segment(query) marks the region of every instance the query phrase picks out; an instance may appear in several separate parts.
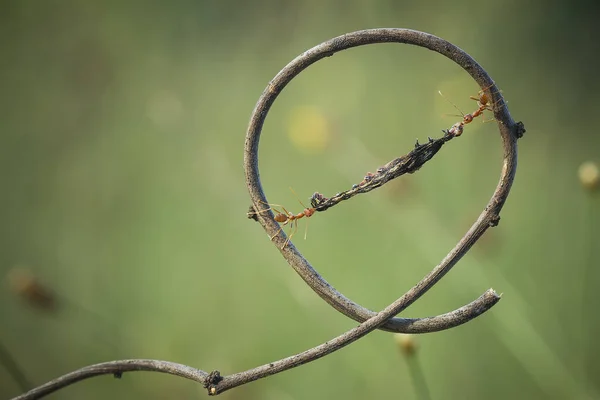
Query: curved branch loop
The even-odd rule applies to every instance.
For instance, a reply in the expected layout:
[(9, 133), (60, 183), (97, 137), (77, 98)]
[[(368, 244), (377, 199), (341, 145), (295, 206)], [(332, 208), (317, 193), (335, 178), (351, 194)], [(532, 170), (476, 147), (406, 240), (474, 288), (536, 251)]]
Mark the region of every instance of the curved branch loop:
[[(482, 88), (489, 89), (496, 118), (504, 144), (504, 161), (499, 183), (490, 201), (475, 223), (450, 253), (425, 277), (402, 296), (379, 313), (375, 313), (351, 301), (335, 290), (316, 272), (291, 243), (280, 250), (282, 254), (302, 278), (324, 299), (335, 308), (355, 320), (362, 321), (360, 325), (329, 341), (301, 353), (246, 371), (222, 377), (218, 371), (208, 373), (188, 366), (165, 361), (151, 360), (120, 360), (85, 367), (40, 386), (16, 398), (22, 400), (37, 399), (84, 379), (104, 374), (113, 374), (117, 377), (128, 371), (150, 371), (167, 373), (187, 378), (203, 384), (210, 394), (219, 394), (234, 387), (269, 376), (323, 357), (357, 340), (377, 328), (395, 332), (420, 333), (446, 329), (467, 322), (488, 310), (499, 301), (500, 296), (491, 289), (474, 301), (452, 312), (435, 317), (418, 319), (392, 318), (408, 307), (446, 274), (488, 228), (497, 225), (500, 211), (508, 195), (516, 171), (517, 153), (516, 141), (525, 131), (522, 123), (515, 123), (510, 116), (500, 93), (488, 75), (471, 57), (455, 46), (435, 36), (411, 30), (392, 28), (360, 31), (341, 36), (323, 43), (302, 54), (285, 67), (270, 83), (259, 99), (251, 119), (246, 138), (244, 161), (247, 183), (255, 209), (260, 209), (258, 205), (267, 203), (259, 178), (258, 161), (258, 145), (261, 130), (268, 111), (279, 93), (296, 75), (313, 63), (336, 52), (361, 45), (389, 42), (407, 43), (424, 47), (442, 54), (459, 64), (475, 79)], [(257, 214), (257, 219), (271, 236), (277, 234), (275, 242), (278, 246), (286, 241), (285, 232), (278, 232), (279, 228), (271, 212)]]
[[(255, 209), (261, 209), (260, 205), (268, 203), (261, 184), (258, 163), (258, 151), (260, 135), (267, 114), (278, 95), (292, 79), (309, 66), (321, 59), (331, 56), (340, 51), (359, 46), (380, 43), (406, 43), (426, 48), (446, 56), (467, 71), (483, 90), (489, 91), (494, 112), (503, 142), (504, 156), (500, 179), (495, 191), (483, 212), (465, 235), (441, 262), (417, 286), (419, 290), (413, 291), (413, 297), (405, 303), (405, 309), (422, 295), (445, 275), (462, 257), (483, 234), (489, 227), (497, 225), (500, 212), (508, 195), (515, 175), (517, 163), (517, 139), (524, 131), (523, 125), (513, 121), (500, 92), (485, 70), (471, 57), (458, 47), (433, 35), (412, 30), (397, 28), (383, 28), (359, 31), (336, 37), (312, 48), (295, 58), (272, 79), (260, 97), (251, 117), (245, 140), (244, 163), (246, 182)], [(374, 312), (352, 301), (337, 291), (316, 271), (291, 242), (281, 248), (287, 239), (285, 232), (280, 230), (271, 211), (257, 215), (258, 220), (269, 236), (274, 237), (273, 241), (287, 261), (309, 286), (322, 298), (336, 309), (352, 319), (361, 322), (375, 316)], [(384, 330), (405, 333), (409, 332), (418, 333), (433, 331), (424, 326), (417, 332), (410, 328), (414, 321), (402, 318), (392, 318), (379, 327)]]

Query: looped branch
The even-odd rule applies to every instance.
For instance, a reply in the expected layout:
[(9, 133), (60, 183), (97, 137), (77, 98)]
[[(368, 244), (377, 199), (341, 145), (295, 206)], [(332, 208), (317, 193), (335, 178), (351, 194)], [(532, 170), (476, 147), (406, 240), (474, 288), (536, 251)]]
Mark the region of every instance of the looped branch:
[[(258, 163), (258, 148), (261, 131), (268, 112), (276, 98), (290, 81), (313, 63), (346, 49), (369, 44), (394, 42), (410, 44), (426, 48), (444, 55), (465, 69), (489, 96), (503, 141), (504, 157), (499, 184), (484, 211), (466, 234), (442, 261), (419, 283), (414, 295), (406, 305), (410, 305), (444, 276), (463, 256), (490, 226), (495, 226), (501, 209), (509, 193), (516, 170), (517, 160), (517, 139), (524, 131), (521, 122), (518, 126), (511, 117), (501, 93), (487, 73), (473, 58), (456, 46), (438, 37), (418, 31), (396, 28), (357, 31), (334, 38), (312, 48), (295, 58), (272, 79), (260, 97), (252, 114), (246, 137), (244, 159), (246, 182), (255, 210), (261, 209), (260, 205), (268, 203), (261, 184)], [(374, 316), (374, 312), (352, 301), (336, 290), (317, 272), (288, 239), (275, 220), (271, 211), (255, 215), (257, 219), (280, 250), (285, 259), (314, 291), (337, 310), (360, 323)], [(383, 330), (405, 333), (418, 333), (431, 332), (450, 328), (457, 325), (440, 323), (435, 318), (427, 324), (415, 325), (414, 320), (394, 317), (381, 326)], [(325, 209), (331, 206), (331, 199), (316, 200), (316, 210)], [(344, 193), (359, 191), (361, 187), (372, 188), (368, 184), (334, 196), (338, 202), (344, 199)]]
[[(116, 378), (129, 371), (150, 371), (161, 372), (183, 377), (202, 383), (211, 395), (219, 394), (234, 387), (296, 367), (327, 355), (357, 340), (377, 328), (395, 332), (418, 333), (438, 331), (462, 324), (482, 314), (499, 301), (500, 296), (491, 289), (472, 302), (452, 312), (434, 317), (418, 319), (392, 318), (404, 310), (443, 277), (472, 246), (488, 228), (498, 223), (500, 211), (508, 195), (516, 171), (517, 151), (516, 140), (526, 131), (521, 123), (515, 124), (511, 117), (500, 93), (489, 76), (471, 57), (449, 42), (428, 34), (411, 30), (393, 28), (358, 31), (329, 40), (307, 51), (292, 61), (273, 79), (260, 97), (251, 118), (246, 138), (244, 160), (247, 184), (255, 209), (261, 209), (260, 204), (268, 203), (259, 180), (258, 159), (258, 147), (260, 132), (269, 109), (283, 88), (296, 76), (314, 62), (346, 49), (367, 44), (394, 42), (416, 45), (441, 53), (463, 67), (491, 96), (494, 112), (504, 144), (504, 159), (499, 183), (490, 201), (475, 223), (450, 253), (422, 280), (402, 296), (379, 313), (375, 313), (351, 301), (338, 292), (321, 277), (291, 243), (281, 249), (282, 254), (309, 286), (336, 309), (362, 323), (347, 332), (307, 351), (239, 373), (223, 376), (216, 369), (209, 373), (187, 366), (159, 360), (121, 360), (88, 366), (58, 378), (32, 390), (16, 399), (37, 399), (84, 379), (105, 374), (113, 374)], [(264, 213), (256, 213), (256, 218), (278, 245), (285, 243), (286, 237), (273, 218), (271, 211)], [(455, 134), (462, 128), (460, 123), (446, 131)], [(420, 159), (424, 163), (433, 157), (434, 153), (426, 153), (430, 155)], [(407, 168), (404, 172), (414, 172), (414, 168)]]

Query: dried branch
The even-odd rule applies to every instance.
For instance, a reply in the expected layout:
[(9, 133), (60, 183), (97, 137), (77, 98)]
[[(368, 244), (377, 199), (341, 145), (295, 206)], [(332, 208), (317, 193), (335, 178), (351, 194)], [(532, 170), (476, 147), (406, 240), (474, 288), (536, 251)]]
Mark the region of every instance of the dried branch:
[[(467, 233), (434, 270), (424, 279), (427, 283), (422, 285), (409, 302), (414, 302), (449, 271), (483, 234), (491, 226), (496, 226), (500, 218), (499, 214), (508, 195), (515, 175), (517, 162), (517, 138), (521, 137), (524, 131), (523, 123), (515, 123), (511, 117), (501, 94), (493, 81), (486, 72), (473, 58), (456, 46), (440, 38), (426, 33), (406, 29), (390, 28), (366, 30), (351, 33), (332, 39), (310, 49), (294, 59), (273, 78), (261, 95), (251, 117), (245, 142), (244, 165), (246, 173), (246, 182), (255, 209), (260, 209), (259, 204), (268, 204), (259, 178), (258, 157), (258, 148), (261, 130), (269, 110), (278, 95), (292, 79), (309, 66), (319, 60), (346, 49), (368, 44), (394, 42), (416, 45), (440, 53), (455, 62), (468, 72), (488, 95), (503, 141), (504, 157), (499, 184), (485, 209)], [(291, 242), (286, 246), (282, 246), (287, 240), (287, 236), (274, 219), (273, 213), (269, 211), (256, 216), (267, 233), (273, 240), (287, 261), (301, 277), (316, 293), (337, 310), (349, 317), (361, 322), (373, 316), (374, 312), (352, 301), (336, 290), (316, 271)], [(404, 333), (425, 333), (433, 330), (422, 324), (419, 331), (412, 329), (411, 321), (401, 318), (393, 318), (380, 327), (388, 331)]]
[(368, 173), (361, 183), (353, 185), (351, 189), (335, 194), (332, 198), (327, 198), (316, 191), (311, 198), (311, 206), (317, 211), (324, 211), (340, 203), (341, 201), (350, 199), (356, 195), (368, 192), (382, 186), (391, 180), (401, 176), (407, 173), (411, 174), (419, 170), (425, 163), (429, 161), (435, 156), (445, 143), (459, 135), (452, 134), (450, 130), (446, 130), (444, 136), (438, 139), (434, 139), (428, 138), (428, 143), (420, 145), (417, 140), (414, 150), (403, 156), (395, 159), (378, 168), (375, 174)]
[[(210, 394), (218, 394), (237, 386), (281, 372), (317, 359), (338, 350), (378, 328), (396, 332), (411, 333), (421, 333), (447, 329), (473, 319), (489, 309), (500, 300), (500, 296), (490, 289), (475, 301), (450, 313), (430, 318), (417, 319), (391, 318), (404, 310), (437, 282), (465, 254), (488, 227), (497, 225), (499, 218), (499, 213), (508, 195), (516, 169), (517, 150), (516, 141), (524, 132), (523, 124), (514, 124), (499, 92), (487, 74), (472, 58), (452, 44), (434, 36), (416, 31), (392, 28), (360, 31), (341, 36), (325, 42), (307, 51), (288, 64), (270, 83), (259, 99), (251, 118), (246, 138), (244, 161), (246, 172), (246, 180), (255, 209), (260, 209), (259, 205), (268, 203), (259, 180), (258, 159), (258, 145), (261, 130), (268, 111), (279, 93), (293, 78), (310, 65), (339, 51), (366, 44), (393, 42), (413, 44), (441, 53), (461, 65), (484, 88), (489, 88), (493, 100), (495, 117), (499, 122), (499, 128), (504, 144), (504, 162), (499, 184), (486, 208), (472, 227), (451, 252), (426, 277), (393, 303), (380, 312), (375, 313), (347, 299), (327, 283), (312, 267), (291, 243), (281, 249), (282, 254), (297, 272), (317, 293), (337, 310), (362, 323), (344, 334), (304, 352), (246, 371), (222, 377), (218, 371), (208, 373), (186, 366), (169, 362), (150, 360), (128, 360), (105, 363), (83, 368), (48, 383), (29, 392), (17, 399), (36, 399), (83, 379), (103, 374), (113, 374), (119, 378), (123, 372), (140, 370), (162, 372), (184, 377), (204, 384)], [(257, 219), (279, 247), (287, 239), (275, 220), (271, 211), (255, 215)]]
[(208, 375), (206, 372), (184, 365), (165, 361), (142, 359), (135, 360), (123, 360), (107, 362), (93, 365), (82, 368), (51, 381), (13, 399), (14, 400), (23, 400), (38, 399), (50, 394), (70, 385), (85, 379), (102, 375), (111, 374), (116, 378), (120, 378), (124, 372), (139, 371), (149, 371), (166, 373), (186, 378), (197, 382), (204, 383)]
[[(320, 345), (298, 354), (243, 372), (224, 377), (222, 381), (215, 386), (211, 394), (218, 394), (240, 385), (281, 372), (323, 357), (350, 344), (374, 330), (383, 324), (391, 317), (399, 313), (409, 305), (414, 291), (419, 291), (418, 284), (400, 298), (370, 319), (349, 331)], [(453, 313), (459, 313), (464, 312), (474, 317), (486, 311), (499, 301), (500, 297), (496, 292), (490, 289), (474, 302)]]
[[(244, 384), (279, 373), (320, 358), (348, 345), (374, 330), (392, 316), (398, 313), (407, 306), (406, 301), (410, 298), (412, 290), (417, 290), (418, 284), (404, 296), (375, 316), (347, 332), (325, 343), (298, 354), (242, 372), (222, 377), (218, 371), (214, 371), (209, 374), (203, 371), (184, 365), (165, 361), (153, 360), (125, 360), (108, 362), (85, 367), (49, 382), (13, 399), (14, 400), (29, 400), (38, 399), (82, 380), (96, 376), (110, 374), (120, 379), (124, 372), (141, 371), (149, 371), (166, 373), (186, 378), (203, 384), (210, 395), (215, 395)], [(447, 315), (448, 319), (465, 318), (472, 319), (486, 311), (499, 301), (500, 297), (496, 292), (490, 289), (475, 301)]]

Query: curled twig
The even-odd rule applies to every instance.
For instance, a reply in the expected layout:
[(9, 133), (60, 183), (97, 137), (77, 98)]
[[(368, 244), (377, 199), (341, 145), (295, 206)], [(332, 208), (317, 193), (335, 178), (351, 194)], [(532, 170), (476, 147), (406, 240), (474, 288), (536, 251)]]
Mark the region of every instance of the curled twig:
[[(499, 220), (499, 213), (508, 195), (515, 174), (517, 153), (516, 140), (524, 131), (523, 127), (512, 120), (499, 92), (486, 72), (469, 56), (451, 43), (431, 35), (411, 30), (393, 28), (368, 30), (351, 33), (329, 40), (303, 53), (286, 66), (269, 84), (259, 99), (251, 119), (246, 138), (244, 161), (247, 183), (255, 210), (261, 209), (260, 204), (268, 204), (259, 179), (258, 160), (258, 147), (260, 132), (269, 109), (280, 92), (293, 78), (310, 65), (339, 51), (366, 44), (393, 42), (413, 44), (441, 53), (457, 63), (470, 73), (482, 88), (490, 88), (493, 97), (494, 111), (504, 143), (504, 161), (499, 184), (486, 208), (472, 227), (451, 252), (426, 277), (393, 303), (380, 312), (375, 313), (349, 300), (330, 286), (301, 255), (291, 243), (280, 249), (285, 258), (311, 287), (332, 306), (346, 315), (363, 323), (343, 334), (307, 351), (243, 372), (222, 377), (218, 371), (207, 373), (184, 365), (154, 360), (134, 360), (116, 361), (83, 368), (48, 383), (29, 392), (17, 399), (35, 399), (86, 378), (103, 374), (119, 376), (125, 371), (143, 370), (170, 373), (200, 382), (208, 389), (209, 394), (218, 394), (237, 386), (284, 371), (327, 355), (351, 343), (375, 329), (379, 328), (395, 332), (420, 333), (447, 329), (473, 319), (492, 307), (501, 298), (491, 289), (473, 302), (450, 313), (436, 317), (417, 319), (392, 318), (404, 310), (437, 282), (466, 253), (485, 230)], [(274, 236), (277, 247), (286, 241), (285, 233), (280, 230), (271, 211), (254, 214), (270, 236)]]
[[(502, 96), (493, 81), (481, 66), (466, 53), (454, 45), (442, 39), (426, 33), (404, 29), (391, 28), (366, 30), (351, 33), (332, 39), (310, 49), (294, 59), (273, 78), (261, 95), (251, 117), (246, 138), (244, 164), (246, 172), (246, 181), (255, 210), (261, 209), (260, 204), (268, 204), (259, 178), (258, 157), (258, 147), (261, 130), (269, 110), (278, 95), (292, 79), (309, 66), (319, 60), (343, 50), (367, 44), (392, 42), (412, 44), (438, 52), (455, 62), (468, 72), (488, 95), (503, 140), (504, 158), (499, 184), (484, 211), (468, 232), (433, 271), (424, 279), (411, 302), (421, 296), (454, 266), (490, 226), (497, 222), (500, 211), (509, 193), (516, 170), (517, 150), (516, 140), (524, 130), (521, 123), (516, 124), (511, 117)], [(291, 241), (286, 247), (287, 236), (275, 221), (271, 212), (257, 214), (258, 220), (280, 250), (285, 259), (314, 291), (337, 310), (358, 321), (363, 321), (373, 316), (374, 312), (352, 301), (334, 289), (310, 264), (297, 250)], [(380, 327), (388, 331), (404, 333), (422, 333), (433, 331), (432, 327), (423, 325), (418, 332), (413, 331), (410, 319), (393, 318)], [(435, 330), (448, 329), (438, 325)]]

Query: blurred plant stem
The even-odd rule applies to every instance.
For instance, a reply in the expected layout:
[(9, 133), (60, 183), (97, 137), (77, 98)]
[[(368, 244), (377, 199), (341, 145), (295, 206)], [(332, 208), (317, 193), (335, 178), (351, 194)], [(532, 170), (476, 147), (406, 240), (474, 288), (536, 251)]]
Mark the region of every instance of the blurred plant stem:
[(599, 330), (594, 320), (586, 317), (588, 315), (593, 315), (594, 310), (590, 310), (590, 306), (595, 308), (596, 300), (596, 288), (598, 280), (597, 269), (597, 261), (600, 256), (598, 241), (600, 234), (599, 224), (600, 218), (600, 191), (596, 190), (589, 190), (584, 194), (585, 198), (585, 232), (581, 239), (585, 241), (584, 249), (585, 253), (584, 257), (585, 263), (583, 270), (581, 285), (580, 314), (581, 330), (579, 352), (581, 352), (581, 371), (586, 376), (588, 385), (598, 391), (598, 380), (594, 373), (596, 369), (597, 358), (593, 350), (597, 341)]
[(401, 354), (406, 361), (411, 378), (415, 391), (416, 399), (421, 400), (427, 400), (431, 399), (426, 380), (417, 355), (418, 351), (416, 342), (412, 335), (399, 334), (395, 334), (395, 339)]
[(20, 390), (24, 392), (30, 390), (32, 386), (19, 366), (14, 358), (5, 346), (0, 341), (0, 362), (4, 367), (17, 384)]

